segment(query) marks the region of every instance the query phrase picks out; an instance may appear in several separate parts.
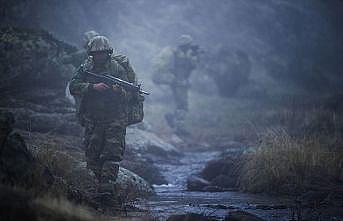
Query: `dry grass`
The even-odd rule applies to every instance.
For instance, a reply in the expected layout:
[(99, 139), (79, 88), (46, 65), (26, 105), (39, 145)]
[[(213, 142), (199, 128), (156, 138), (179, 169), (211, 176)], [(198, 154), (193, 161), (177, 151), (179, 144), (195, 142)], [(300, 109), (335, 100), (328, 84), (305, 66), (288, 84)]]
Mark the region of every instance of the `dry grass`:
[(241, 173), (240, 186), (243, 190), (254, 192), (283, 192), (288, 193), (301, 191), (312, 185), (329, 185), (338, 181), (343, 181), (342, 173), (343, 167), (343, 151), (332, 150), (320, 143), (319, 139), (312, 137), (307, 137), (300, 139), (296, 139), (292, 137), (282, 128), (277, 130), (268, 130), (266, 134), (262, 137), (262, 142), (255, 153), (251, 154), (250, 159), (246, 163)]
[(39, 198), (34, 200), (34, 204), (41, 220), (65, 220), (92, 221), (90, 220), (98, 221), (102, 221), (109, 220), (102, 216), (96, 215), (84, 206), (76, 205), (67, 200), (63, 199), (53, 198), (48, 197)]

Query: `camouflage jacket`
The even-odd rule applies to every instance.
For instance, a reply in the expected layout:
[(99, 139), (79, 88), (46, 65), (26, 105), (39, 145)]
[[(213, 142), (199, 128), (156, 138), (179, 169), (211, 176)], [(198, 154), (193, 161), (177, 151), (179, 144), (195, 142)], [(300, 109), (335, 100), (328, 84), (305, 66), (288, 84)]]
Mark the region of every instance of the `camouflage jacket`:
[(195, 55), (191, 49), (183, 51), (178, 48), (166, 47), (158, 55), (153, 62), (154, 64), (154, 70), (153, 81), (158, 84), (163, 84), (172, 85), (173, 87), (177, 86), (184, 87), (189, 87), (189, 78), (192, 72), (196, 67), (199, 62), (199, 57), (196, 53)]
[(70, 82), (70, 93), (74, 96), (76, 100), (78, 117), (82, 124), (86, 121), (110, 123), (115, 123), (121, 126), (128, 126), (128, 116), (129, 106), (132, 101), (138, 94), (133, 94), (122, 89), (120, 93), (115, 93), (110, 89), (102, 92), (96, 91), (92, 88), (92, 84), (96, 83), (100, 83), (91, 77), (85, 74), (85, 70), (91, 71), (100, 74), (106, 72), (116, 77), (132, 83), (137, 84), (136, 75), (129, 62), (127, 57), (123, 55), (113, 55), (109, 61), (104, 66), (103, 70), (95, 70), (93, 62), (91, 58), (88, 58), (84, 64), (82, 64)]

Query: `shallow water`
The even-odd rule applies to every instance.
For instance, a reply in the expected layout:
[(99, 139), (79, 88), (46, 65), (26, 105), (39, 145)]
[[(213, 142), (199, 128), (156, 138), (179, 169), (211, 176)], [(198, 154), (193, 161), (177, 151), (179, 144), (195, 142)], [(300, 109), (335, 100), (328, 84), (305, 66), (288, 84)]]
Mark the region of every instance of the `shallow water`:
[(284, 205), (289, 204), (290, 201), (286, 199), (276, 198), (260, 195), (243, 193), (235, 191), (221, 192), (195, 192), (186, 190), (186, 182), (189, 175), (198, 173), (204, 167), (206, 162), (219, 156), (219, 152), (210, 151), (208, 152), (187, 152), (181, 160), (176, 164), (157, 164), (168, 181), (168, 185), (155, 185), (154, 187), (157, 194), (143, 201), (136, 202), (136, 207), (141, 209), (148, 210), (164, 221), (169, 215), (176, 214), (182, 214), (190, 212), (214, 216), (223, 219), (230, 211), (239, 210), (243, 210), (254, 214), (266, 220), (290, 220), (291, 216), (291, 209), (287, 208), (283, 209), (257, 209), (266, 206)]

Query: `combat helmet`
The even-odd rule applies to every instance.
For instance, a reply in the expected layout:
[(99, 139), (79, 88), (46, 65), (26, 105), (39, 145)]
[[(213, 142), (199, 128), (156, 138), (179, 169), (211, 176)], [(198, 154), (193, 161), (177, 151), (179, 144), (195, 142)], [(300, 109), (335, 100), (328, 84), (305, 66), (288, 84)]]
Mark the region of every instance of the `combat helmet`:
[(104, 36), (97, 36), (93, 38), (92, 38), (88, 44), (88, 54), (91, 54), (95, 52), (108, 51), (106, 52), (112, 53), (113, 51), (113, 50), (110, 46), (108, 38)]
[(184, 45), (188, 45), (193, 43), (193, 38), (189, 35), (182, 35), (178, 38), (177, 43), (178, 41), (178, 45), (182, 46)]
[(90, 31), (88, 31), (84, 33), (84, 41), (88, 44), (94, 37), (99, 36), (101, 35), (97, 32), (93, 30)]
[(88, 31), (84, 33), (83, 46), (86, 49), (88, 49), (88, 45), (89, 43), (94, 37), (99, 36), (101, 35), (97, 32), (93, 30), (89, 31)]

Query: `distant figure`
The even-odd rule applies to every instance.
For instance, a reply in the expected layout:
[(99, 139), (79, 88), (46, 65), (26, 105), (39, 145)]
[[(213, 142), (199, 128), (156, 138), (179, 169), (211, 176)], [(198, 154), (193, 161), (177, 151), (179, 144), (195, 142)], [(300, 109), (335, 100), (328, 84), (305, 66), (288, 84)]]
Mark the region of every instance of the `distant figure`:
[(224, 47), (222, 48), (212, 56), (208, 59), (209, 63), (207, 66), (207, 71), (210, 77), (212, 77), (218, 89), (219, 95), (223, 97), (231, 97), (235, 95), (240, 87), (248, 83), (249, 78), (251, 70), (251, 62), (248, 55), (243, 51), (239, 49), (229, 49)]
[(76, 68), (77, 68), (86, 60), (88, 56), (87, 52), (89, 43), (94, 37), (99, 36), (99, 35), (100, 34), (95, 31), (91, 30), (84, 33), (84, 40), (83, 48), (71, 54), (65, 56), (62, 61), (65, 64), (71, 64)]
[(125, 147), (125, 141), (126, 127), (132, 123), (129, 118), (132, 108), (138, 101), (142, 101), (143, 97), (137, 93), (127, 90), (117, 85), (109, 85), (95, 79), (91, 76), (87, 75), (86, 70), (100, 75), (105, 72), (126, 81), (137, 84), (136, 75), (129, 62), (127, 57), (123, 55), (114, 55), (108, 39), (103, 36), (96, 36), (90, 41), (88, 50), (89, 58), (80, 67), (70, 83), (70, 93), (76, 98), (77, 102), (78, 115), (80, 122), (85, 128), (85, 144), (87, 167), (93, 171), (99, 182), (99, 192), (102, 193), (116, 194), (116, 186), (115, 182), (117, 178), (119, 170), (119, 163), (123, 158)]
[(154, 83), (159, 84), (169, 85), (173, 95), (175, 104), (175, 110), (171, 113), (166, 114), (166, 119), (170, 127), (173, 128), (175, 133), (179, 135), (187, 135), (189, 134), (185, 127), (185, 117), (188, 111), (188, 91), (190, 87), (189, 79), (192, 72), (198, 65), (201, 52), (199, 46), (193, 43), (192, 37), (188, 35), (182, 35), (178, 40), (178, 45), (175, 47), (167, 47), (161, 50), (154, 63), (154, 74), (153, 79)]

